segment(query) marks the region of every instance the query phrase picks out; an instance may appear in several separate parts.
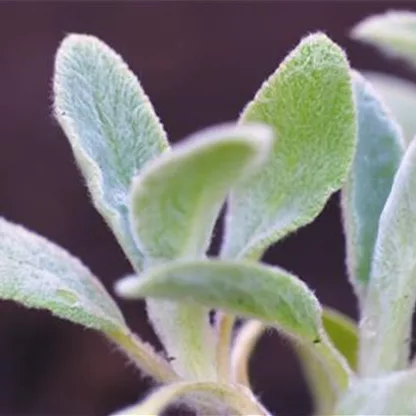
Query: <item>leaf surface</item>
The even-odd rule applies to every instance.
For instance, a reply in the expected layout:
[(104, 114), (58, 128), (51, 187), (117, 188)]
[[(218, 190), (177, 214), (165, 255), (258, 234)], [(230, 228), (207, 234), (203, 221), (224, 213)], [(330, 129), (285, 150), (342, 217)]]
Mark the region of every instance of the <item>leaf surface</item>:
[(242, 257), (257, 259), (267, 247), (298, 228), (311, 222), (321, 211), (330, 195), (341, 187), (352, 162), (355, 146), (356, 126), (353, 97), (349, 68), (344, 52), (323, 34), (316, 34), (307, 37), (292, 51), (275, 72), (262, 86), (254, 98), (242, 112), (240, 123), (257, 122), (266, 123), (274, 129), (277, 138), (270, 157), (258, 172), (234, 188), (229, 198), (226, 222), (226, 231), (222, 253), (223, 257), (231, 258)]
[(128, 194), (133, 176), (150, 160), (162, 153), (168, 146), (166, 135), (149, 101), (137, 79), (119, 55), (105, 44), (93, 36), (72, 34), (65, 38), (57, 52), (54, 79), (54, 102), (55, 114), (68, 138), (77, 162), (85, 178), (95, 206), (114, 232), (119, 242), (137, 270), (141, 268), (142, 256), (135, 246), (128, 223)]
[(385, 203), (390, 192), (394, 177), (404, 152), (404, 146), (401, 131), (371, 86), (358, 72), (353, 74), (358, 116), (358, 136), (357, 149), (351, 171), (342, 192), (342, 209), (347, 251), (347, 263), (350, 280), (359, 295), (363, 296), (369, 279), (374, 246), (377, 235), (379, 219)]

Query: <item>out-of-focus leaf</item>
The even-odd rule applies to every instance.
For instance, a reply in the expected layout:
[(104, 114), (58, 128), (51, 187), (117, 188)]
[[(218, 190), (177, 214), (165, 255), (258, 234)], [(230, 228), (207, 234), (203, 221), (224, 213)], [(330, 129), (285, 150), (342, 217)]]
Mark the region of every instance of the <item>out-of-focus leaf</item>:
[(402, 415), (412, 415), (416, 414), (415, 388), (416, 382), (416, 374), (415, 370), (395, 372), (382, 377), (372, 378), (358, 379), (341, 400), (335, 411), (335, 415), (355, 416), (360, 416), (389, 415), (393, 416)]
[(249, 392), (239, 388), (234, 388), (227, 384), (203, 382), (180, 382), (161, 387), (155, 391), (142, 402), (138, 404), (129, 407), (113, 414), (113, 416), (139, 416), (160, 415), (168, 406), (173, 404), (179, 400), (188, 399), (191, 394), (195, 399), (195, 394), (206, 401), (210, 399), (214, 403), (210, 410), (215, 409), (217, 413), (219, 408), (224, 408), (221, 410), (231, 410), (233, 415), (239, 415), (244, 416), (248, 415), (265, 416), (268, 414), (259, 403), (256, 402)]
[(117, 292), (133, 297), (152, 297), (201, 304), (207, 307), (222, 309), (234, 314), (258, 319), (281, 330), (284, 334), (312, 351), (323, 363), (331, 374), (334, 388), (339, 392), (346, 388), (349, 382), (350, 370), (347, 363), (331, 344), (323, 327), (319, 302), (303, 282), (284, 270), (274, 267), (268, 267), (251, 262), (207, 260), (203, 261), (177, 262), (149, 270), (140, 280), (127, 280), (119, 282)]
[(405, 59), (412, 64), (416, 65), (416, 13), (404, 11), (390, 11), (385, 13), (371, 16), (363, 20), (352, 29), (351, 36), (355, 39), (370, 44), (378, 48), (382, 51), (395, 57), (399, 57)]
[[(306, 348), (300, 344), (295, 344), (295, 348), (306, 378), (312, 397), (314, 404), (314, 414), (321, 415), (331, 414), (337, 401), (338, 395), (332, 384), (331, 376), (327, 371), (325, 367), (316, 355), (310, 349)], [(351, 319), (337, 311), (327, 308), (323, 308), (323, 322), (325, 330), (333, 344), (337, 349), (347, 360), (352, 369), (356, 369), (358, 350), (358, 331), (356, 326)]]
[(415, 115), (416, 103), (416, 84), (406, 80), (386, 74), (373, 72), (364, 72), (365, 77), (379, 94), (403, 130), (404, 141), (407, 146), (416, 134), (416, 119)]
[(56, 55), (54, 82), (54, 98), (55, 114), (68, 138), (77, 162), (85, 178), (95, 206), (112, 229), (127, 255), (137, 269), (141, 269), (142, 257), (134, 243), (128, 223), (127, 200), (132, 178), (146, 162), (163, 152), (168, 146), (165, 133), (149, 101), (137, 79), (124, 62), (121, 57), (105, 44), (93, 36), (72, 34), (68, 36), (62, 43)]
[(342, 207), (347, 250), (347, 263), (350, 280), (358, 294), (363, 296), (368, 283), (374, 246), (377, 235), (379, 218), (391, 189), (394, 177), (404, 152), (404, 147), (401, 132), (397, 124), (392, 118), (369, 83), (359, 74), (355, 72), (353, 75), (358, 115), (358, 139), (357, 148), (351, 172), (342, 192)]
[(222, 253), (223, 257), (237, 257), (258, 258), (268, 246), (300, 227), (312, 221), (321, 211), (330, 195), (341, 187), (352, 162), (355, 146), (356, 126), (352, 88), (348, 62), (343, 51), (323, 34), (314, 34), (304, 39), (288, 56), (273, 75), (266, 81), (241, 116), (241, 123), (262, 122), (272, 126), (277, 136), (271, 156), (260, 171), (234, 188), (229, 200), (226, 221), (226, 231)]
[(391, 191), (380, 218), (379, 229), (374, 251), (374, 255), (370, 280), (363, 306), (362, 317), (360, 324), (360, 373), (370, 377), (405, 368), (408, 364), (411, 335), (411, 323), (416, 294), (416, 241), (414, 237), (416, 233), (416, 143), (414, 140), (408, 147), (395, 177)]
[[(325, 365), (313, 351), (313, 350), (299, 343), (294, 343), (295, 350), (297, 353), (304, 371), (311, 392), (315, 407), (315, 414), (328, 414), (333, 410), (338, 394), (332, 383), (331, 375), (327, 370)], [(351, 319), (337, 311), (324, 307), (322, 313), (322, 319), (325, 330), (334, 346), (340, 352), (344, 355), (352, 369), (356, 369), (358, 348), (358, 331), (355, 324)], [(267, 327), (266, 325), (259, 321), (250, 320), (241, 328), (236, 337), (232, 353), (232, 362), (233, 378), (235, 382), (248, 386), (250, 386), (248, 371), (249, 361), (253, 353), (255, 346)]]

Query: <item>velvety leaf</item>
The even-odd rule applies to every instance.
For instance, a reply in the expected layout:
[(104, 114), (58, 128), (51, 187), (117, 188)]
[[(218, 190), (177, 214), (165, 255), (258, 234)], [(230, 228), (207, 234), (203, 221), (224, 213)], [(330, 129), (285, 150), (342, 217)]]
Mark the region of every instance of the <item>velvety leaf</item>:
[(342, 399), (338, 405), (335, 414), (349, 416), (357, 415), (358, 416), (367, 415), (371, 416), (376, 415), (389, 415), (393, 416), (402, 415), (412, 415), (416, 414), (416, 403), (414, 399), (415, 394), (416, 374), (414, 370), (407, 371), (395, 372), (382, 377), (372, 378), (357, 380), (348, 392)]
[(403, 58), (414, 65), (416, 64), (416, 36), (415, 32), (416, 24), (416, 13), (404, 11), (390, 11), (385, 13), (371, 16), (366, 18), (354, 27), (351, 34), (354, 39), (373, 45), (390, 55), (397, 57)]
[(350, 279), (358, 294), (363, 295), (369, 279), (372, 258), (378, 227), (379, 218), (391, 189), (394, 176), (399, 165), (404, 151), (404, 146), (400, 129), (387, 110), (372, 87), (362, 76), (355, 72), (353, 75), (358, 115), (358, 139), (357, 148), (351, 172), (342, 192), (342, 207), (346, 239), (348, 272)]
[(153, 263), (157, 262), (186, 257), (190, 258), (199, 257), (204, 254), (210, 243), (212, 230), (221, 207), (228, 191), (246, 172), (265, 160), (272, 144), (272, 131), (266, 127), (258, 125), (242, 126), (229, 125), (208, 129), (196, 134), (175, 149), (149, 164), (141, 174), (135, 178), (132, 190), (132, 211), (131, 220), (140, 249)]
[(55, 66), (54, 85), (55, 114), (68, 138), (78, 164), (84, 175), (95, 206), (113, 230), (119, 242), (136, 268), (141, 269), (142, 256), (135, 246), (129, 227), (127, 201), (132, 178), (144, 164), (164, 151), (168, 145), (165, 133), (148, 99), (138, 81), (119, 55), (95, 37), (84, 35), (69, 35), (62, 43), (57, 53)]
[(322, 324), (320, 305), (312, 293), (302, 281), (282, 269), (260, 265), (256, 263), (247, 262), (204, 260), (206, 261), (177, 262), (149, 270), (141, 279), (120, 281), (116, 288), (119, 293), (132, 298), (141, 297), (163, 298), (181, 302), (187, 302), (201, 304), (207, 307), (222, 309), (237, 315), (255, 318), (275, 326), (292, 339), (311, 349), (324, 362), (333, 377), (335, 388), (339, 391), (347, 386), (350, 372), (345, 360), (339, 355), (327, 337)]
[(0, 298), (16, 301), (28, 307), (47, 309), (59, 317), (105, 332), (110, 332), (125, 326), (125, 321), (117, 306), (101, 284), (83, 264), (64, 250), (38, 235), (0, 218)]
[(341, 187), (350, 167), (354, 155), (356, 128), (353, 96), (348, 63), (342, 50), (323, 34), (316, 34), (307, 37), (292, 51), (276, 71), (263, 85), (241, 116), (241, 123), (260, 122), (271, 125), (277, 136), (271, 156), (260, 171), (234, 188), (229, 200), (226, 221), (226, 231), (222, 253), (223, 257), (237, 257), (258, 258), (268, 246), (300, 227), (312, 221), (321, 211), (330, 195)]
[(408, 362), (411, 337), (411, 324), (416, 294), (416, 275), (415, 270), (416, 248), (416, 241), (414, 237), (416, 233), (416, 143), (414, 140), (408, 148), (396, 174), (391, 191), (380, 218), (378, 234), (374, 251), (374, 256), (370, 281), (368, 287), (360, 324), (360, 372), (366, 376), (373, 376), (396, 370), (405, 368)]
[(118, 307), (99, 281), (82, 263), (64, 250), (40, 236), (8, 221), (0, 218), (0, 299), (11, 300), (30, 308), (45, 309), (59, 317), (102, 332), (110, 339), (119, 345), (124, 352), (145, 372), (160, 381), (172, 381), (177, 378), (174, 372), (165, 361), (154, 352), (150, 346), (144, 343), (130, 332)]
[[(210, 242), (212, 230), (229, 188), (245, 174), (266, 158), (273, 138), (271, 130), (263, 126), (240, 126), (230, 125), (205, 130), (191, 137), (171, 152), (150, 163), (134, 181), (132, 190), (131, 215), (131, 222), (140, 249), (145, 255), (149, 265), (155, 264), (177, 258), (193, 258), (203, 256)], [(187, 379), (198, 380), (211, 380), (216, 378), (215, 355), (215, 338), (209, 322), (209, 311), (199, 305), (179, 305), (173, 302), (147, 300), (148, 315), (159, 337), (173, 360), (172, 365), (180, 375)]]
[(225, 410), (230, 409), (233, 415), (238, 415), (245, 416), (250, 414), (258, 416), (266, 416), (268, 413), (255, 400), (249, 393), (239, 388), (234, 388), (229, 385), (219, 383), (201, 382), (180, 382), (161, 387), (149, 395), (143, 402), (129, 407), (113, 414), (113, 416), (139, 416), (160, 415), (170, 405), (175, 404), (178, 400), (189, 399), (189, 396), (197, 394), (203, 398), (209, 397), (216, 402), (211, 410), (221, 407)]
[(406, 147), (416, 135), (416, 118), (414, 114), (416, 106), (416, 84), (406, 80), (386, 74), (373, 72), (364, 72), (365, 78), (369, 81), (385, 103), (402, 129)]

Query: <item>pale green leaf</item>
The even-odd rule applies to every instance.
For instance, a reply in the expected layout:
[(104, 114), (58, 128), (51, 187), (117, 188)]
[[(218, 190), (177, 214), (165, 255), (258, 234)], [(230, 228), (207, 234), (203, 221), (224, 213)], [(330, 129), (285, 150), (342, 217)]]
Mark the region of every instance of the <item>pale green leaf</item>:
[(144, 343), (130, 332), (118, 307), (97, 278), (77, 259), (61, 248), (42, 237), (19, 226), (0, 218), (0, 299), (15, 301), (29, 308), (46, 309), (56, 316), (102, 332), (110, 339), (119, 345), (126, 354), (144, 371), (154, 377), (159, 381), (171, 381), (177, 378), (174, 372), (164, 360), (157, 356), (150, 346)]
[(357, 149), (350, 174), (342, 192), (342, 206), (347, 253), (347, 263), (350, 280), (359, 295), (363, 296), (370, 276), (370, 270), (375, 241), (377, 236), (379, 218), (387, 198), (390, 192), (394, 176), (400, 163), (404, 150), (404, 146), (400, 129), (387, 110), (370, 84), (358, 72), (353, 73), (358, 119), (358, 136)]
[(416, 119), (415, 115), (416, 103), (416, 84), (406, 80), (386, 74), (373, 72), (364, 72), (365, 77), (379, 94), (395, 118), (402, 129), (406, 147), (416, 135)]
[(222, 253), (223, 257), (239, 257), (258, 258), (268, 246), (300, 227), (312, 221), (321, 211), (330, 195), (341, 187), (350, 167), (354, 154), (356, 130), (353, 95), (348, 63), (343, 51), (323, 34), (315, 34), (307, 37), (293, 50), (276, 71), (263, 85), (253, 100), (245, 109), (241, 117), (241, 123), (252, 122), (262, 122), (272, 126), (277, 136), (271, 156), (259, 172), (237, 186), (230, 195), (226, 220), (226, 233)]
[(142, 257), (135, 245), (129, 228), (127, 202), (132, 177), (141, 169), (144, 164), (164, 151), (168, 145), (165, 133), (148, 99), (135, 76), (119, 56), (105, 44), (93, 36), (81, 35), (69, 35), (62, 43), (56, 55), (54, 82), (54, 100), (55, 114), (67, 136), (78, 164), (85, 178), (95, 206), (112, 229), (127, 255), (137, 269), (141, 268)]
[(219, 414), (218, 411), (219, 408), (223, 411), (231, 410), (233, 415), (239, 415), (244, 416), (249, 415), (264, 416), (268, 415), (267, 411), (257, 402), (250, 392), (238, 387), (233, 387), (227, 384), (204, 382), (177, 382), (157, 389), (139, 404), (131, 406), (113, 414), (112, 416), (148, 416), (161, 415), (165, 409), (171, 405), (184, 400), (192, 403), (193, 398), (199, 397), (200, 401), (205, 399), (206, 403), (211, 397), (212, 407), (207, 409), (208, 412)]
[(409, 359), (409, 348), (411, 337), (411, 322), (416, 294), (416, 159), (416, 142), (412, 141), (405, 154), (395, 177), (391, 191), (380, 218), (378, 234), (375, 247), (371, 275), (364, 304), (360, 326), (360, 370), (362, 374), (369, 376), (379, 375), (389, 371), (402, 369), (406, 367)]
[(324, 330), (321, 317), (321, 309), (319, 303), (313, 294), (302, 281), (285, 271), (275, 267), (267, 267), (253, 262), (204, 260), (204, 261), (178, 262), (152, 269), (143, 275), (141, 279), (120, 281), (116, 287), (117, 291), (132, 298), (145, 297), (165, 298), (174, 301), (200, 304), (207, 307), (221, 309), (237, 315), (258, 319), (281, 330), (287, 336), (311, 349), (325, 364), (333, 377), (335, 388), (340, 392), (348, 386), (350, 371), (348, 365), (332, 345)]
[[(270, 129), (263, 126), (240, 126), (230, 125), (205, 130), (191, 137), (171, 152), (148, 164), (141, 174), (134, 180), (131, 199), (131, 223), (140, 249), (146, 256), (147, 266), (177, 258), (193, 258), (203, 256), (210, 242), (212, 232), (216, 219), (230, 187), (238, 181), (242, 175), (250, 171), (267, 157), (273, 137)], [(216, 378), (215, 353), (215, 339), (209, 321), (208, 310), (198, 305), (179, 305), (172, 302), (147, 300), (149, 317), (159, 337), (173, 360), (172, 365), (181, 376), (194, 380), (211, 380)]]
[(416, 64), (416, 13), (405, 11), (390, 11), (385, 13), (371, 16), (365, 19), (355, 26), (350, 35), (355, 39), (375, 46), (384, 52), (395, 57), (403, 58), (414, 65)]
[(393, 416), (402, 415), (412, 415), (416, 414), (416, 402), (415, 398), (416, 388), (416, 372), (413, 370), (392, 373), (383, 377), (362, 379), (356, 381), (348, 392), (341, 400), (334, 414), (338, 415), (353, 416), (353, 415), (360, 416), (389, 415)]
[(267, 158), (273, 137), (270, 129), (261, 125), (241, 126), (229, 125), (204, 130), (192, 136), (184, 143), (176, 147), (172, 153), (167, 153), (148, 165), (141, 174), (136, 177), (133, 183), (131, 202), (131, 221), (139, 247), (152, 263), (180, 258), (193, 258), (203, 256), (210, 242), (212, 230), (228, 190), (246, 173)]

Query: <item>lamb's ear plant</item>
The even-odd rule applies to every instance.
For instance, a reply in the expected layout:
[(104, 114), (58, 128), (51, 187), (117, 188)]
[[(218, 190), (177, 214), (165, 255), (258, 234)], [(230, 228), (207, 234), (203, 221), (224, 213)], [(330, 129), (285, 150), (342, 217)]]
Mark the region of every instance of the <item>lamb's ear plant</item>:
[[(201, 130), (171, 149), (164, 129), (135, 75), (112, 49), (93, 36), (69, 35), (60, 45), (56, 58), (54, 81), (54, 113), (67, 136), (93, 202), (115, 236), (135, 272), (115, 283), (115, 291), (127, 299), (145, 298), (149, 319), (165, 349), (158, 354), (129, 329), (116, 303), (90, 271), (62, 248), (4, 218), (0, 220), (0, 298), (11, 299), (29, 307), (46, 309), (58, 316), (98, 331), (120, 347), (140, 369), (160, 385), (146, 397), (115, 415), (159, 415), (169, 406), (180, 403), (200, 414), (270, 415), (266, 408), (256, 397), (250, 385), (249, 360), (265, 328), (274, 328), (293, 345), (311, 390), (316, 414), (415, 414), (416, 403), (408, 397), (415, 394), (416, 371), (409, 357), (412, 315), (416, 296), (416, 220), (416, 151), (411, 124), (400, 109), (416, 102), (414, 91), (387, 77), (369, 74), (374, 86), (359, 73), (351, 69), (343, 50), (321, 32), (304, 38), (265, 82), (236, 122)], [(346, 239), (346, 262), (349, 279), (357, 296), (360, 313), (360, 327), (340, 312), (321, 305), (314, 293), (300, 278), (281, 268), (260, 263), (264, 250), (317, 217), (332, 194), (341, 189), (342, 215)], [(354, 32), (354, 36), (382, 45), (414, 61), (413, 14), (394, 14), (363, 22)], [(224, 202), (226, 206), (224, 238), (218, 258), (207, 258), (213, 229)], [(248, 319), (234, 335), (234, 324), (236, 317)], [(397, 116), (398, 124), (382, 100), (382, 95)], [(215, 310), (215, 323), (210, 323), (210, 311)]]

